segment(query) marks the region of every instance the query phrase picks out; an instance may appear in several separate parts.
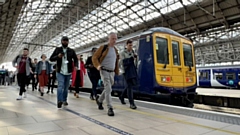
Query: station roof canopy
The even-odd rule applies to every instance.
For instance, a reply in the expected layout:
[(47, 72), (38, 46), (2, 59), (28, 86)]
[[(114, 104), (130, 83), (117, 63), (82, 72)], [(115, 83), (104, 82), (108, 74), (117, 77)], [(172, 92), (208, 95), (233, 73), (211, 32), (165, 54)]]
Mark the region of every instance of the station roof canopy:
[[(136, 32), (145, 30), (154, 27), (162, 26), (170, 28), (184, 35), (193, 39), (197, 47), (205, 42), (212, 42), (216, 36), (216, 32), (224, 33), (231, 31), (236, 31), (232, 36), (239, 36), (240, 20), (240, 4), (238, 0), (28, 0), (17, 2), (14, 0), (6, 0), (5, 4), (0, 6), (0, 43), (1, 53), (0, 62), (12, 61), (15, 56), (21, 52), (22, 48), (26, 47), (30, 48), (31, 57), (39, 57), (42, 53), (51, 54), (55, 46), (61, 46), (60, 40), (62, 36), (68, 36), (70, 40), (69, 45), (79, 51), (87, 47), (105, 42), (108, 32), (117, 32), (120, 37)], [(231, 37), (225, 37), (225, 40)]]

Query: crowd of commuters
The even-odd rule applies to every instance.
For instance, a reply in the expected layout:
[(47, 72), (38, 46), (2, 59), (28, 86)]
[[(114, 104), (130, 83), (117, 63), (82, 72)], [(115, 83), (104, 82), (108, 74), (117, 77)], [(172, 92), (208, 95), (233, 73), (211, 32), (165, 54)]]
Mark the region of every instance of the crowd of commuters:
[[(131, 79), (137, 76), (137, 74), (134, 62), (137, 56), (134, 52), (132, 46), (132, 41), (130, 40), (127, 41), (125, 50), (119, 53), (115, 46), (117, 38), (117, 33), (110, 33), (108, 37), (108, 44), (100, 46), (99, 48), (92, 48), (92, 56), (87, 57), (86, 64), (83, 60), (82, 55), (76, 53), (73, 49), (68, 46), (69, 42), (69, 38), (65, 36), (62, 37), (61, 42), (62, 47), (56, 47), (48, 61), (45, 53), (40, 56), (41, 60), (39, 62), (36, 57), (33, 61), (29, 56), (29, 52), (28, 48), (23, 48), (23, 54), (17, 56), (13, 61), (13, 65), (17, 70), (17, 83), (20, 88), (19, 95), (16, 100), (20, 100), (27, 97), (26, 86), (28, 86), (31, 81), (32, 87), (32, 91), (38, 89), (42, 97), (45, 92), (43, 87), (48, 86), (47, 95), (50, 91), (53, 93), (54, 84), (57, 79), (58, 84), (57, 87), (57, 107), (61, 109), (62, 105), (67, 106), (68, 104), (68, 90), (70, 85), (75, 89), (74, 96), (79, 99), (79, 93), (80, 89), (84, 84), (84, 77), (86, 74), (86, 69), (89, 78), (92, 84), (92, 90), (90, 95), (90, 99), (95, 100), (99, 109), (102, 110), (104, 109), (103, 104), (104, 100), (106, 100), (108, 111), (108, 116), (114, 116), (112, 100), (111, 94), (112, 90), (112, 86), (114, 83), (114, 76), (119, 74), (119, 68), (122, 68), (123, 72), (123, 75), (127, 85), (119, 97), (121, 104), (127, 104), (124, 100), (125, 96), (127, 95), (130, 104), (130, 108), (135, 109), (137, 108), (134, 102), (133, 96), (132, 87), (137, 84), (137, 80)], [(0, 77), (1, 81), (7, 77), (12, 78), (15, 73), (9, 73), (8, 76), (3, 67), (0, 71)], [(103, 81), (104, 88), (100, 95), (97, 94), (97, 86), (100, 79)], [(72, 83), (69, 82), (72, 77)]]

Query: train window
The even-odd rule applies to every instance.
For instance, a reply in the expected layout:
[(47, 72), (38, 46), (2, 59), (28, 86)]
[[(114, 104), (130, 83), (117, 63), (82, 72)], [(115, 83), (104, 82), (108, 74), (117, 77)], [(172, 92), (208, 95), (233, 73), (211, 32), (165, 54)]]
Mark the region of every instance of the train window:
[(229, 80), (236, 80), (236, 74), (234, 73), (226, 73), (226, 79)]
[(238, 80), (240, 80), (240, 73), (238, 73)]
[(184, 60), (184, 65), (187, 66), (191, 66), (192, 68), (193, 64), (193, 59), (192, 50), (192, 46), (189, 44), (183, 44), (183, 48)]
[(214, 73), (213, 79), (218, 80), (222, 80), (223, 78), (223, 74), (221, 73)]
[(209, 80), (209, 73), (205, 71), (201, 71), (203, 72), (200, 72), (200, 76), (199, 76), (201, 80)]
[(168, 49), (168, 44), (167, 39), (157, 37), (156, 40), (156, 50), (157, 58), (157, 62), (161, 64), (169, 64)]
[(181, 65), (179, 51), (179, 42), (175, 41), (172, 41), (172, 48), (173, 60), (173, 64), (176, 65)]

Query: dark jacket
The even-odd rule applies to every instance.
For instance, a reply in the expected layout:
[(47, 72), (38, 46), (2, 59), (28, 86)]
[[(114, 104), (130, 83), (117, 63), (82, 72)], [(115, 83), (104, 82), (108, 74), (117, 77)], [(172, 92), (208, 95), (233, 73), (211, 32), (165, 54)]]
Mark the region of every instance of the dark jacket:
[(123, 59), (123, 68), (124, 66), (126, 80), (131, 79), (137, 79), (137, 73), (136, 68), (134, 64), (134, 58), (132, 57), (128, 58)]
[[(88, 57), (85, 65), (85, 69), (86, 67), (90, 73), (90, 77), (95, 77), (97, 78), (95, 79), (100, 78), (100, 72), (93, 66), (92, 57), (91, 55), (90, 57)], [(91, 64), (93, 67), (90, 67)]]
[[(73, 64), (72, 64), (74, 61), (74, 65), (78, 65), (78, 61), (77, 56), (74, 50), (68, 47), (66, 53), (67, 53), (68, 67), (68, 72), (71, 73), (72, 73), (73, 69)], [(61, 47), (57, 47), (54, 51), (52, 55), (50, 57), (50, 61), (55, 62), (55, 61), (57, 62), (56, 67), (56, 72), (60, 73), (62, 64), (62, 58), (59, 58), (58, 55), (63, 52), (63, 48)]]
[[(23, 55), (19, 55), (13, 60), (12, 64), (14, 68), (15, 67), (17, 63), (17, 71), (22, 70), (18, 68), (22, 68), (24, 67), (19, 67), (19, 65), (22, 59)], [(30, 74), (30, 68), (32, 68), (32, 62), (30, 61), (32, 61), (30, 57), (27, 57), (26, 64), (25, 69), (26, 67), (26, 75), (29, 76)]]
[[(41, 61), (39, 61), (36, 66), (35, 73), (35, 74), (39, 75), (40, 73), (41, 75), (42, 69), (43, 62)], [(50, 75), (52, 71), (51, 70), (51, 66), (49, 62), (47, 60), (46, 62), (46, 72), (47, 76), (49, 73)]]

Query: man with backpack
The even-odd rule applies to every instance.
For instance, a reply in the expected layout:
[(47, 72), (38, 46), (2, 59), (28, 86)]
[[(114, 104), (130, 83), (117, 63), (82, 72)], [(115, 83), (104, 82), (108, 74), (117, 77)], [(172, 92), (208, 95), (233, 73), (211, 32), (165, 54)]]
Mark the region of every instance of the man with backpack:
[(28, 80), (30, 76), (32, 65), (32, 61), (30, 57), (28, 57), (29, 52), (28, 48), (24, 48), (23, 50), (23, 54), (22, 55), (18, 55), (13, 61), (12, 63), (13, 67), (15, 67), (16, 68), (18, 72), (17, 76), (18, 82), (19, 80), (20, 87), (19, 98), (18, 96), (17, 100), (21, 100), (22, 99), (22, 95), (24, 94), (24, 98), (26, 98), (27, 97), (26, 92), (26, 91), (25, 87)]
[(108, 45), (99, 46), (101, 47), (93, 54), (92, 59), (93, 64), (100, 72), (101, 78), (103, 81), (104, 85), (104, 89), (101, 94), (99, 98), (99, 96), (96, 97), (96, 101), (99, 110), (103, 110), (102, 102), (106, 99), (108, 110), (108, 115), (110, 116), (114, 116), (113, 108), (112, 103), (111, 94), (112, 90), (112, 86), (114, 83), (114, 75), (117, 74), (118, 76), (119, 72), (118, 63), (119, 56), (118, 51), (114, 46), (116, 42), (117, 38), (117, 34), (115, 33), (110, 33), (108, 37), (109, 38), (108, 43)]

